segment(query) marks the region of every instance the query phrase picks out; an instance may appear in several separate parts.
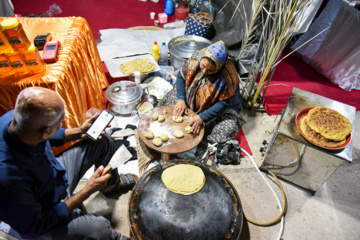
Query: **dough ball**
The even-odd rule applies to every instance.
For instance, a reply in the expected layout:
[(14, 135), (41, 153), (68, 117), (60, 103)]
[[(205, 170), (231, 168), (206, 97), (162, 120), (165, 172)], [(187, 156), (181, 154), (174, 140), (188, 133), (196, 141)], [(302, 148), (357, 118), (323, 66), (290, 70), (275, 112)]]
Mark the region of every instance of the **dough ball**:
[(189, 135), (192, 131), (192, 127), (190, 126), (189, 126), (185, 127), (186, 134), (187, 133), (189, 133)]
[(178, 117), (172, 116), (172, 120), (175, 122), (180, 123), (183, 121), (183, 117), (182, 116)]
[(158, 118), (160, 116), (156, 113), (155, 112), (152, 116), (152, 118), (155, 122)]
[(154, 133), (150, 131), (148, 131), (145, 135), (146, 138), (149, 139), (153, 139), (154, 137)]
[(180, 138), (184, 137), (184, 135), (183, 131), (179, 130), (175, 130), (173, 133), (173, 134), (176, 138)]
[(165, 119), (164, 115), (159, 115), (158, 120), (160, 122), (164, 122), (165, 120)]
[(169, 141), (168, 140), (169, 138), (167, 134), (166, 135), (165, 133), (161, 135), (160, 138), (162, 141), (163, 142)]
[(159, 147), (160, 146), (162, 145), (162, 142), (160, 138), (156, 138), (152, 141), (154, 145)]

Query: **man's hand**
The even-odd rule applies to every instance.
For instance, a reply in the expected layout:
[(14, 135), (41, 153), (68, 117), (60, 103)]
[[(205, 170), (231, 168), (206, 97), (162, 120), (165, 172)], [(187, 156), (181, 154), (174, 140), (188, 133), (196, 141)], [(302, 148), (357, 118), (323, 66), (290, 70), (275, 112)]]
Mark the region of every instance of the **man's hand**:
[(198, 134), (200, 131), (203, 124), (203, 122), (199, 115), (196, 115), (190, 119), (189, 124), (192, 128), (192, 132), (196, 134)]
[(173, 115), (177, 117), (182, 116), (187, 108), (185, 101), (186, 100), (177, 100), (177, 102), (174, 108)]
[[(99, 115), (99, 113), (94, 114), (92, 117), (91, 117), (86, 120), (80, 127), (81, 133), (82, 133), (81, 136), (82, 139), (88, 139), (88, 136), (86, 135), (86, 131), (89, 129), (92, 124), (97, 118)], [(99, 139), (100, 139), (103, 137), (101, 136), (105, 134), (105, 131), (102, 131), (102, 132), (98, 138)], [(109, 123), (108, 127), (112, 126)]]
[(106, 174), (102, 177), (101, 175), (105, 167), (101, 166), (100, 166), (90, 178), (87, 182), (84, 188), (78, 192), (78, 193), (66, 200), (65, 201), (66, 206), (67, 205), (69, 214), (85, 200), (92, 194), (99, 190), (103, 189), (106, 185), (108, 181), (111, 177), (111, 173)]
[[(97, 113), (85, 121), (80, 127), (72, 128), (65, 129), (65, 133), (64, 140), (65, 142), (77, 140), (82, 139), (88, 139), (88, 137), (86, 134), (86, 132), (99, 115), (99, 113)], [(103, 138), (101, 137), (107, 132), (103, 131), (102, 131), (101, 135), (97, 138), (99, 139)], [(112, 126), (109, 123), (108, 127)]]
[(111, 177), (111, 173), (110, 172), (101, 177), (101, 175), (104, 170), (104, 167), (102, 166), (101, 165), (89, 179), (86, 184), (83, 190), (83, 191), (91, 194), (104, 188), (105, 188), (106, 185), (108, 181)]

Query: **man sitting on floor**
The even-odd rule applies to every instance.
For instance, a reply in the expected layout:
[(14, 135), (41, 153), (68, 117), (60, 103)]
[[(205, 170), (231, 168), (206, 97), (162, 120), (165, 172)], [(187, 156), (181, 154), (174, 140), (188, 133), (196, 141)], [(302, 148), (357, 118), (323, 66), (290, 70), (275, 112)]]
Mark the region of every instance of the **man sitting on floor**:
[[(85, 138), (87, 138), (85, 133), (97, 116), (93, 116), (84, 122), (80, 127), (68, 129), (60, 128), (65, 116), (64, 104), (60, 96), (54, 91), (45, 88), (35, 87), (29, 87), (20, 92), (14, 109), (0, 117), (0, 220), (6, 222), (24, 238), (35, 239), (122, 239), (128, 239), (112, 229), (108, 220), (100, 216), (98, 217), (84, 213), (78, 208), (85, 199), (95, 192), (101, 190), (106, 196), (135, 184), (135, 176), (127, 174), (120, 177), (116, 169), (109, 174), (101, 175), (116, 150), (112, 139), (106, 135), (101, 136), (96, 142)], [(79, 181), (89, 168), (94, 164), (97, 169), (87, 182), (84, 188), (73, 196), (73, 192)], [(51, 146), (59, 146), (71, 140), (84, 139), (56, 157), (52, 153)]]

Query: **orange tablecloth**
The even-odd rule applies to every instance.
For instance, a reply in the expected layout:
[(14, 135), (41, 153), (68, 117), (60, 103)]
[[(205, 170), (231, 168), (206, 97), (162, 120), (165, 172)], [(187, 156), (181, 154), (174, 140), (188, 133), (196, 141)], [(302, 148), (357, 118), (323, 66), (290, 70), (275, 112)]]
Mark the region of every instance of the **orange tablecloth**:
[[(66, 111), (65, 120), (63, 123), (64, 128), (80, 126), (86, 119), (85, 113), (90, 108), (94, 108), (103, 109), (104, 105), (103, 90), (108, 85), (101, 61), (97, 50), (91, 30), (86, 20), (80, 17), (69, 17), (65, 18), (17, 18), (21, 22), (28, 37), (31, 42), (38, 34), (51, 32), (52, 40), (58, 40), (61, 44), (57, 63), (46, 64), (46, 71), (41, 73), (20, 79), (6, 79), (0, 81), (0, 116), (14, 108), (15, 101), (18, 94), (22, 89), (31, 86), (40, 86), (49, 88), (58, 92), (64, 101)], [(74, 142), (65, 144), (62, 148), (53, 149), (55, 155), (56, 154), (72, 145)], [(0, 22), (4, 19), (0, 17)]]

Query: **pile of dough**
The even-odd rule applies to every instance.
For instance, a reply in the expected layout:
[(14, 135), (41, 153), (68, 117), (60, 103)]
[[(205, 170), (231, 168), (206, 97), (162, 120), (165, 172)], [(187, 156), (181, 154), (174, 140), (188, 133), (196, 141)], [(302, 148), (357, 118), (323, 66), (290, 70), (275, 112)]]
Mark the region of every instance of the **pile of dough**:
[(152, 114), (152, 118), (155, 122), (158, 118), (160, 116), (156, 113), (153, 113), (155, 114)]
[(145, 135), (146, 138), (149, 139), (153, 139), (154, 137), (154, 133), (150, 131), (148, 131)]
[(158, 120), (160, 122), (164, 122), (165, 120), (165, 119), (164, 115), (159, 115)]
[(162, 141), (163, 142), (169, 141), (168, 140), (169, 138), (167, 134), (166, 135), (165, 133), (161, 135), (160, 138)]
[(173, 134), (176, 138), (180, 138), (184, 137), (184, 133), (180, 130), (175, 130), (173, 133)]
[(158, 147), (162, 145), (162, 142), (160, 138), (156, 138), (152, 141), (154, 145)]
[(192, 131), (192, 127), (191, 126), (187, 126), (186, 128), (185, 126), (185, 130), (187, 133), (191, 133)]
[(183, 122), (183, 117), (179, 116), (181, 117), (178, 117), (172, 116), (172, 120), (175, 122), (179, 123)]
[(193, 165), (187, 164), (180, 164), (173, 166), (169, 167), (163, 171), (161, 178), (166, 188), (172, 192), (179, 194), (186, 195), (190, 195), (199, 192), (204, 185), (206, 180), (203, 170), (199, 167)]

